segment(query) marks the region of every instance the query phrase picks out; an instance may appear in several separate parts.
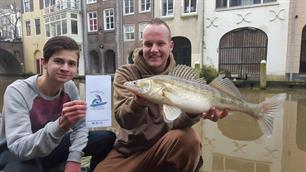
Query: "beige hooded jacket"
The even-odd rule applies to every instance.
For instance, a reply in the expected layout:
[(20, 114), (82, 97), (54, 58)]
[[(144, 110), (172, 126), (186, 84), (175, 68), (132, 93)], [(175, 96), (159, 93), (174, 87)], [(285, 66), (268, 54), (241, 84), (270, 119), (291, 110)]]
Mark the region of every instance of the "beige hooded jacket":
[[(116, 150), (126, 155), (130, 155), (136, 152), (145, 150), (150, 147), (165, 134), (169, 130), (190, 127), (201, 119), (199, 116), (192, 118), (185, 114), (183, 114), (170, 125), (164, 122), (162, 113), (161, 112), (161, 106), (157, 104), (151, 103), (145, 107), (138, 105), (133, 99), (133, 94), (122, 86), (126, 82), (148, 77), (155, 75), (148, 67), (145, 63), (143, 58), (141, 49), (135, 49), (133, 55), (134, 64), (129, 64), (119, 67), (114, 78), (114, 111), (116, 119), (120, 126), (119, 133), (115, 146)], [(176, 64), (172, 53), (168, 59), (168, 63), (166, 69), (160, 74), (165, 75), (175, 68)]]

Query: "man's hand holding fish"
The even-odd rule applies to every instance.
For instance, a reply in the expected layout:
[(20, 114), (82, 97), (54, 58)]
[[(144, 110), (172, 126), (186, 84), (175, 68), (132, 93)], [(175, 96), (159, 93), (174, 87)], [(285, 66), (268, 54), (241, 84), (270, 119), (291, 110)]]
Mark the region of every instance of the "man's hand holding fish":
[(210, 108), (207, 112), (203, 112), (200, 116), (204, 119), (209, 119), (216, 122), (219, 119), (221, 119), (228, 115), (228, 109), (221, 110), (221, 109), (214, 107)]

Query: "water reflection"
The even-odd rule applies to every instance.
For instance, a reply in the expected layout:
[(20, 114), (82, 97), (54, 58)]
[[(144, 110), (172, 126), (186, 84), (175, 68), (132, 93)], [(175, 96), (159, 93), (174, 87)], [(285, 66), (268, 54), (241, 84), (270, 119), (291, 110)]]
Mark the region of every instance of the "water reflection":
[[(287, 172), (306, 172), (306, 124), (306, 89), (268, 90), (245, 89), (241, 89), (242, 94), (251, 102), (256, 103), (262, 102), (266, 98), (282, 92), (286, 92), (288, 96), (286, 101), (280, 114), (275, 117), (273, 132), (270, 138), (263, 136), (257, 123), (253, 118), (247, 115), (236, 112), (221, 120), (217, 123), (206, 120), (201, 121), (203, 125), (202, 130), (204, 166), (203, 169), (206, 172)], [(0, 78), (0, 111), (2, 111), (2, 104), (3, 94), (6, 87), (12, 80), (4, 78)], [(77, 84), (81, 92), (81, 97), (84, 98), (84, 84)]]
[(306, 89), (270, 90), (241, 89), (242, 94), (249, 100), (254, 103), (259, 103), (267, 98), (279, 93), (284, 92), (288, 94), (287, 100), (284, 104), (280, 114), (275, 117), (273, 126), (274, 126), (272, 135), (268, 138), (262, 134), (256, 121), (246, 115), (239, 113), (234, 113), (216, 123), (205, 120), (203, 123), (203, 155), (205, 160), (204, 171), (211, 172), (278, 172), (283, 171), (306, 172), (306, 132), (306, 109), (305, 105), (306, 101)]

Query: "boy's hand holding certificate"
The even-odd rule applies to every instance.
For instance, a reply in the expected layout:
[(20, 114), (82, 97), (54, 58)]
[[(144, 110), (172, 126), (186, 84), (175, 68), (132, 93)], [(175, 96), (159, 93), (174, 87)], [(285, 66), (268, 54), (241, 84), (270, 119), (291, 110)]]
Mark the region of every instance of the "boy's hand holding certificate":
[(86, 100), (87, 104), (86, 122), (87, 128), (102, 127), (107, 127), (111, 126), (112, 107), (111, 90), (111, 76), (107, 75), (87, 75), (85, 79)]

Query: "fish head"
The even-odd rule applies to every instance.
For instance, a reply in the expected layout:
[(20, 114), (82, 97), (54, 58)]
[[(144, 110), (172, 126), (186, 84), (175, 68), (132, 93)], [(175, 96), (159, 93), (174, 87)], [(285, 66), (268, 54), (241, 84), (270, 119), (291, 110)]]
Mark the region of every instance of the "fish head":
[(143, 97), (149, 93), (151, 89), (151, 81), (147, 79), (139, 79), (141, 80), (129, 81), (124, 83), (124, 87), (135, 94), (139, 96), (142, 96)]
[(163, 94), (162, 94), (164, 86), (163, 85), (161, 82), (157, 82), (156, 80), (148, 78), (144, 78), (146, 79), (142, 79), (133, 81), (126, 82), (124, 83), (124, 87), (133, 93), (148, 100), (158, 104), (162, 102), (163, 100)]

